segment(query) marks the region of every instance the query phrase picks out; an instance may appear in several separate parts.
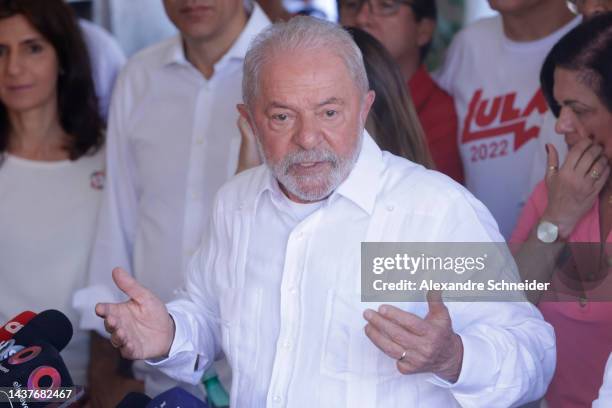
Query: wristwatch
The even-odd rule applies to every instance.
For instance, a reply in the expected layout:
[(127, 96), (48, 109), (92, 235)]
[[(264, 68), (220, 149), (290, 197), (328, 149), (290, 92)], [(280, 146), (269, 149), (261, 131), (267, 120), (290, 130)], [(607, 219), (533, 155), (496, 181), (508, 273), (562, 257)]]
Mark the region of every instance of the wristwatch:
[(558, 239), (559, 235), (559, 230), (558, 226), (548, 221), (541, 220), (536, 229), (537, 238), (544, 243), (553, 243)]

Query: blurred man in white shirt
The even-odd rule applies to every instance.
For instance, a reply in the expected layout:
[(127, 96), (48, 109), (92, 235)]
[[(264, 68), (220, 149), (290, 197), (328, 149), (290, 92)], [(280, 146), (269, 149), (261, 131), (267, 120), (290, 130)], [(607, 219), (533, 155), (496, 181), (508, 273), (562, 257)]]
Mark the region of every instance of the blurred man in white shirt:
[[(107, 181), (91, 260), (89, 286), (75, 295), (75, 306), (82, 311), (81, 327), (104, 333), (104, 329), (93, 313), (93, 306), (100, 300), (116, 301), (123, 299), (113, 286), (110, 271), (115, 265), (123, 265), (137, 278), (168, 302), (184, 282), (184, 270), (189, 259), (198, 247), (207, 224), (213, 197), (220, 186), (235, 172), (240, 144), (240, 135), (236, 125), (236, 104), (241, 101), (242, 62), (250, 40), (270, 22), (258, 6), (246, 7), (244, 0), (163, 0), (167, 14), (181, 34), (144, 50), (132, 57), (118, 79), (110, 110), (107, 149)], [(94, 335), (90, 372), (92, 394), (112, 405), (140, 384), (135, 381), (121, 378), (116, 374), (119, 355), (108, 355), (112, 350), (107, 341)], [(143, 365), (134, 367), (136, 378), (144, 378), (146, 392), (152, 397), (173, 385), (166, 378)]]

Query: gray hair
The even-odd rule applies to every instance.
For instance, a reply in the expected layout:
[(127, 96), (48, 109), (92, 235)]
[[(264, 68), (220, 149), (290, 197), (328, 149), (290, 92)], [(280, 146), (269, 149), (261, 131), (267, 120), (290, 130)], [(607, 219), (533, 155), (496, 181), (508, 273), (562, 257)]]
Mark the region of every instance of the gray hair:
[(286, 22), (280, 22), (270, 26), (257, 35), (250, 45), (244, 61), (244, 73), (242, 85), (243, 99), (249, 108), (259, 90), (259, 77), (263, 66), (273, 57), (278, 54), (302, 50), (325, 49), (336, 53), (344, 62), (358, 89), (365, 94), (370, 89), (361, 51), (352, 38), (350, 34), (337, 24), (311, 17), (303, 16), (297, 16)]

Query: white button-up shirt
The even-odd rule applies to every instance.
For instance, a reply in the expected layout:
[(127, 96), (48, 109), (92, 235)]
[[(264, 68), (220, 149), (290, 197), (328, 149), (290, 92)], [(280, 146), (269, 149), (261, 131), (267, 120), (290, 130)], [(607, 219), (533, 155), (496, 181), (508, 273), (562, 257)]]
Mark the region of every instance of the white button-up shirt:
[[(459, 380), (452, 385), (431, 374), (400, 375), (395, 360), (382, 353), (365, 335), (362, 311), (379, 305), (360, 301), (360, 247), (362, 241), (465, 242), (502, 241), (494, 220), (484, 206), (449, 178), (380, 150), (367, 134), (358, 161), (346, 181), (318, 208), (311, 208), (306, 213), (294, 211), (269, 170), (263, 166), (240, 174), (220, 190), (214, 208), (210, 237), (192, 261), (184, 297), (167, 305), (177, 327), (169, 358), (155, 364), (169, 374), (185, 381), (196, 381), (205, 367), (223, 349), (233, 369), (232, 407), (453, 407), (506, 407), (538, 398), (544, 393), (555, 367), (555, 344), (553, 331), (533, 306), (526, 303), (448, 303), (454, 329), (461, 337), (465, 351)], [(401, 307), (424, 318), (427, 312), (427, 303), (399, 303)]]
[(75, 305), (82, 310), (81, 327), (105, 333), (102, 322), (94, 313), (95, 303), (103, 301), (117, 301), (123, 298), (112, 282), (111, 271), (115, 266), (122, 266), (132, 273), (140, 282), (166, 301), (175, 297), (175, 291), (183, 285), (186, 266), (198, 247), (208, 221), (214, 196), (221, 185), (235, 173), (241, 139), (236, 124), (237, 117), (236, 104), (241, 103), (242, 64), (250, 41), (271, 22), (256, 4), (247, 24), (235, 43), (214, 67), (214, 75), (208, 80), (186, 59), (181, 38), (177, 36), (143, 51), (131, 59), (119, 77), (112, 101), (107, 144), (107, 180), (91, 259), (89, 287), (75, 295)]

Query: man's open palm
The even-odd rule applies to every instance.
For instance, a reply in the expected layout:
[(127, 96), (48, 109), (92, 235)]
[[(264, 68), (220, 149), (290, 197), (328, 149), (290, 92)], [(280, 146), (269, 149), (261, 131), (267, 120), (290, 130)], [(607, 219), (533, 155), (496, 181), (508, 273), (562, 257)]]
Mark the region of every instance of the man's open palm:
[(104, 319), (105, 328), (107, 332), (111, 334), (111, 343), (120, 350), (123, 357), (130, 359), (147, 359), (163, 357), (168, 355), (174, 336), (174, 323), (162, 301), (151, 292), (139, 284), (131, 275), (121, 268), (115, 268), (112, 273), (113, 279), (118, 288), (124, 292), (130, 299), (126, 302), (114, 304), (110, 303), (97, 303), (95, 310), (97, 315)]

